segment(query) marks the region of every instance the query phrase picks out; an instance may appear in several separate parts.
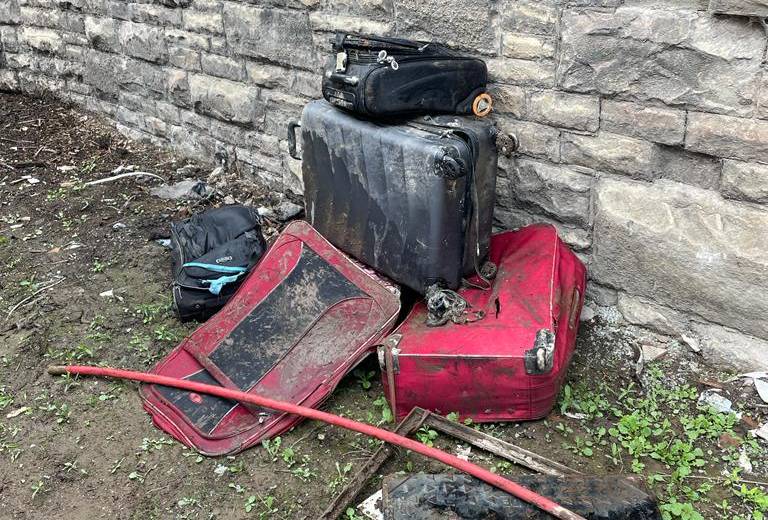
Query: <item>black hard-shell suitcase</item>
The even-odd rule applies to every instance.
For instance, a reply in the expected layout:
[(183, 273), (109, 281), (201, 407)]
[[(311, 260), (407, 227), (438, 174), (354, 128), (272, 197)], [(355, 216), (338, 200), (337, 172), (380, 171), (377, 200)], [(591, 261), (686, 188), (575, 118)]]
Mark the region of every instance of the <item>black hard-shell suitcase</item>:
[(487, 254), (491, 232), (497, 169), (496, 129), (489, 121), (470, 117), (448, 116), (428, 116), (395, 124), (381, 124), (337, 109), (324, 100), (309, 102), (304, 109), (300, 124), (290, 124), (289, 139), (295, 158), (295, 127), (300, 125), (303, 147), (302, 167), (307, 216), (312, 225), (337, 247), (396, 281), (423, 294), (430, 285), (436, 284), (449, 289), (458, 288), (463, 276), (476, 272)]
[(361, 114), (378, 117), (399, 115), (435, 114), (439, 113), (487, 115), (491, 111), (492, 100), (486, 92), (487, 66), (482, 60), (462, 55), (437, 43), (373, 36), (361, 36), (338, 32), (332, 40), (333, 53), (326, 67), (322, 87), (323, 97), (336, 106)]

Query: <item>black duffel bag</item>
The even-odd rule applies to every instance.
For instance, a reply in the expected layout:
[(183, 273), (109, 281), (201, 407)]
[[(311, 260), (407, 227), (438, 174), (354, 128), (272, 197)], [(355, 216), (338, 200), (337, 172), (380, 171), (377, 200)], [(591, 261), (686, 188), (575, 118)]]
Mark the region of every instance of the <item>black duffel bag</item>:
[(480, 59), (462, 55), (438, 43), (408, 40), (395, 38), (337, 33), (332, 40), (333, 52), (325, 69), (321, 91), (325, 99), (336, 106), (364, 115), (378, 117), (424, 114), (473, 114), (485, 117), (491, 110), (492, 100), (485, 90), (488, 77), (486, 63)]
[(173, 309), (181, 320), (205, 320), (220, 310), (234, 293), (249, 271), (258, 261), (266, 250), (267, 246), (261, 230), (261, 219), (255, 208), (236, 205), (231, 205), (203, 212), (171, 226), (172, 269), (173, 283)]

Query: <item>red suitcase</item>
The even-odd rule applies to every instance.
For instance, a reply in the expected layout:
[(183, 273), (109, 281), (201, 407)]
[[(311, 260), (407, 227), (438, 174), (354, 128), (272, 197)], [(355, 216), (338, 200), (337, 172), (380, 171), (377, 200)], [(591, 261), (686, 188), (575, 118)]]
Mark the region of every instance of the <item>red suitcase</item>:
[(581, 262), (558, 237), (556, 229), (549, 225), (534, 225), (515, 231), (499, 233), (491, 238), (490, 260), (497, 265), (498, 271), (490, 289), (466, 288), (457, 292), (469, 302), (471, 312), (483, 311), (484, 318), (462, 324), (451, 322), (439, 327), (426, 326), (427, 307), (423, 302), (416, 305), (408, 317), (378, 350), (386, 395), (398, 419), (404, 418), (413, 407), (418, 406), (443, 414), (454, 412), (478, 422), (530, 420), (545, 417), (553, 407), (573, 353), (586, 282), (586, 270)]
[[(351, 260), (325, 240), (308, 223), (299, 221), (288, 225), (224, 308), (187, 338), (156, 366), (153, 372), (260, 394), (272, 398), (313, 407), (326, 399), (344, 375), (363, 359), (393, 326), (400, 309), (399, 290)], [(151, 414), (156, 425), (184, 443), (208, 455), (232, 454), (285, 431), (300, 421), (299, 417), (240, 404), (220, 398), (154, 385), (141, 387), (145, 409)]]

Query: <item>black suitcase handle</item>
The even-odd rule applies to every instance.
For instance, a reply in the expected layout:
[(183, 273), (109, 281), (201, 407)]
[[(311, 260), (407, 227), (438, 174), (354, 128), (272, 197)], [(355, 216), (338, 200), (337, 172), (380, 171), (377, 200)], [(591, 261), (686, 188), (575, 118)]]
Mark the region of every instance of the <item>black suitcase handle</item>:
[(287, 132), (288, 144), (289, 155), (293, 158), (297, 160), (301, 160), (301, 156), (297, 153), (297, 147), (296, 128), (301, 128), (301, 123), (297, 121), (293, 121), (288, 123), (288, 128)]

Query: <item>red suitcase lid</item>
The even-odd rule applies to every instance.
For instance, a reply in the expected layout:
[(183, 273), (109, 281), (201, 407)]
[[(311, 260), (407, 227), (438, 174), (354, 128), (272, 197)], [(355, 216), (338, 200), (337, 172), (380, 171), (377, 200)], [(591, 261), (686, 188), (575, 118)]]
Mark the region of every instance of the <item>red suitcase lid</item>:
[[(187, 338), (155, 368), (155, 372), (244, 390), (295, 403), (314, 404), (326, 398), (344, 374), (362, 359), (377, 341), (392, 328), (400, 307), (398, 290), (351, 260), (325, 240), (307, 222), (290, 223), (224, 308)], [(295, 419), (269, 410), (253, 409), (222, 399), (194, 394), (169, 388), (152, 386), (143, 388), (147, 408), (157, 424), (185, 442), (211, 454), (231, 453), (294, 425)]]

